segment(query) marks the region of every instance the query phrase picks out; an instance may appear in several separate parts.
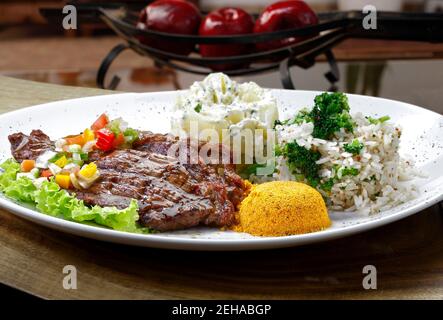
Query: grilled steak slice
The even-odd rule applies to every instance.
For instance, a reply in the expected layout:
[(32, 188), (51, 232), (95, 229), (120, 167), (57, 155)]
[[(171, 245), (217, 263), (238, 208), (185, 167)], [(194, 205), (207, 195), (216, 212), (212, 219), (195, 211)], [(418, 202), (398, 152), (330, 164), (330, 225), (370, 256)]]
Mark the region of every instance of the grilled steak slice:
[(139, 204), (140, 224), (161, 231), (184, 229), (202, 224), (212, 226), (227, 226), (233, 223), (235, 208), (233, 203), (229, 200), (231, 189), (238, 188), (243, 193), (240, 187), (229, 184), (223, 175), (219, 175), (212, 166), (200, 165), (185, 166), (179, 163), (177, 159), (155, 153), (128, 149), (130, 150), (118, 150), (99, 159), (96, 163), (100, 171), (100, 180), (95, 183), (87, 190), (75, 192), (78, 198), (84, 200), (86, 204), (124, 208), (128, 206), (132, 198), (137, 199)]
[(30, 159), (34, 160), (38, 158), (41, 154), (48, 150), (54, 149), (53, 143), (47, 135), (40, 130), (33, 130), (29, 136), (22, 133), (16, 133), (9, 136), (8, 138), (11, 144), (11, 152), (14, 158), (19, 162), (20, 162), (26, 159)]

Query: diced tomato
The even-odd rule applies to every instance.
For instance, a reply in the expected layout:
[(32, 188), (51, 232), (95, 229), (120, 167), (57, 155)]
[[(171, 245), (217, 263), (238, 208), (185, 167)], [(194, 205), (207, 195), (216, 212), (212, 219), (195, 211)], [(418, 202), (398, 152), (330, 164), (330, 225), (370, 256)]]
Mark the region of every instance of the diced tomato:
[(81, 133), (80, 135), (70, 136), (64, 138), (69, 146), (70, 145), (76, 144), (82, 146), (86, 143), (84, 136)]
[(35, 160), (23, 160), (21, 163), (20, 168), (21, 166), (21, 172), (30, 172), (33, 168), (34, 170), (35, 164)]
[(92, 124), (91, 128), (93, 131), (97, 131), (106, 127), (106, 126), (109, 122), (109, 120), (108, 116), (104, 113), (101, 115), (100, 115), (98, 119)]
[(96, 132), (97, 138), (96, 147), (101, 150), (104, 151), (108, 151), (113, 149), (114, 147), (115, 136), (113, 132), (106, 128), (103, 128)]
[(49, 177), (53, 176), (52, 172), (48, 169), (44, 170), (41, 173), (41, 177), (49, 178)]
[(113, 143), (113, 147), (116, 148), (120, 146), (125, 143), (125, 138), (123, 134), (124, 133), (119, 133), (116, 138), (115, 138)]

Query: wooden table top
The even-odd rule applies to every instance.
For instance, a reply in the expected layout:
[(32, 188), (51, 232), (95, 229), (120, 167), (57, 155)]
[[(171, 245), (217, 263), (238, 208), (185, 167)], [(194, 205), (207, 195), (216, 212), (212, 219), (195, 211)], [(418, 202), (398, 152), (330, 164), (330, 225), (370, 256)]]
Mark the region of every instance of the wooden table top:
[[(350, 237), (319, 244), (285, 249), (249, 252), (185, 252), (133, 247), (102, 242), (70, 235), (42, 227), (17, 217), (0, 209), (0, 282), (40, 297), (66, 299), (74, 298), (89, 299), (303, 299), (317, 298), (322, 299), (350, 298), (391, 299), (409, 298), (422, 299), (442, 299), (443, 292), (443, 216), (439, 207), (435, 206), (408, 218), (381, 228)], [(70, 98), (111, 93), (101, 90), (65, 87), (0, 77), (0, 112), (5, 112), (34, 104)], [(364, 290), (362, 286), (363, 275), (362, 270), (365, 265), (375, 265), (378, 276), (378, 290)], [(62, 271), (65, 265), (73, 265), (77, 268), (78, 290), (65, 290), (62, 285), (64, 275)]]

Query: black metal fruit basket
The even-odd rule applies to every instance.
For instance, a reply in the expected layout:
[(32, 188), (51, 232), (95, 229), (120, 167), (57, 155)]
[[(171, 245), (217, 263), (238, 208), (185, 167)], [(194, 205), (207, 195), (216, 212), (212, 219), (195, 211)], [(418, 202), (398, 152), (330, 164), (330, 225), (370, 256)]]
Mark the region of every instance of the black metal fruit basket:
[[(290, 67), (297, 66), (304, 68), (308, 68), (314, 65), (317, 57), (324, 54), (331, 69), (325, 75), (331, 84), (331, 91), (335, 88), (334, 84), (339, 80), (339, 73), (336, 61), (331, 49), (345, 39), (354, 38), (402, 40), (429, 42), (443, 42), (443, 14), (437, 13), (409, 13), (377, 12), (377, 21), (375, 29), (367, 29), (362, 26), (366, 15), (359, 11), (319, 13), (319, 24), (302, 28), (285, 30), (269, 33), (226, 36), (204, 36), (173, 34), (135, 28), (139, 12), (130, 10), (124, 7), (111, 9), (100, 7), (94, 9), (99, 18), (103, 20), (113, 31), (126, 41), (113, 48), (105, 58), (100, 66), (97, 77), (97, 86), (104, 88), (105, 76), (114, 59), (124, 50), (131, 49), (143, 56), (147, 56), (155, 61), (157, 66), (168, 66), (174, 69), (192, 73), (205, 75), (211, 72), (211, 67), (218, 65), (245, 65), (246, 67), (222, 71), (231, 76), (247, 75), (279, 70), (284, 89), (295, 89), (291, 76)], [(235, 56), (215, 58), (203, 58), (198, 53), (198, 44), (251, 44), (282, 39), (289, 37), (309, 37), (309, 39), (280, 49)], [(157, 49), (143, 44), (137, 39), (145, 37), (195, 45), (195, 52), (189, 55), (181, 55)], [(119, 78), (115, 75), (107, 88), (113, 89), (118, 85)]]

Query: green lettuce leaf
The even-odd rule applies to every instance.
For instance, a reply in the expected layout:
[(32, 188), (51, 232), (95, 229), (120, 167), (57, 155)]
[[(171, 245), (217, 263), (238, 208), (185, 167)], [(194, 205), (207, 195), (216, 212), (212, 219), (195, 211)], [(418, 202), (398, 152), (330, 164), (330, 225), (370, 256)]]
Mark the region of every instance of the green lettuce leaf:
[(20, 170), (20, 165), (11, 158), (3, 163), (0, 167), (4, 170), (4, 173), (0, 175), (0, 189), (7, 197), (15, 199), (15, 200), (30, 203), (34, 202), (34, 194), (37, 189), (30, 179), (23, 177), (16, 179), (17, 174)]
[(0, 167), (3, 171), (3, 172), (0, 176), (0, 187), (2, 191), (6, 188), (16, 180), (16, 176), (17, 174), (20, 170), (20, 164), (14, 160), (12, 159), (8, 159), (0, 165)]
[(126, 209), (120, 210), (113, 207), (103, 207), (95, 206), (91, 208), (85, 206), (81, 201), (71, 212), (71, 219), (78, 222), (89, 221), (93, 221), (98, 224), (106, 226), (116, 230), (131, 232), (147, 231), (137, 227), (137, 222), (139, 218), (137, 201), (133, 199), (130, 204)]
[(25, 177), (21, 177), (7, 187), (3, 191), (6, 196), (15, 200), (24, 202), (29, 203), (33, 203), (35, 199), (35, 194), (37, 190), (31, 179)]
[(33, 203), (40, 212), (53, 216), (65, 218), (65, 219), (82, 223), (93, 222), (116, 230), (130, 232), (141, 232), (145, 233), (151, 231), (145, 228), (140, 228), (137, 223), (139, 218), (137, 201), (133, 199), (127, 208), (121, 210), (114, 207), (101, 207), (97, 206), (91, 207), (86, 206), (83, 202), (59, 187), (53, 180), (45, 181), (37, 188), (31, 179), (24, 177), (16, 178), (21, 166), (13, 159), (9, 159), (0, 165), (4, 172), (0, 176), (0, 191), (10, 198), (20, 202)]
[(42, 183), (40, 187), (35, 194), (35, 204), (37, 209), (41, 212), (49, 215), (67, 218), (68, 220), (70, 217), (70, 213), (73, 209), (76, 204), (75, 203), (77, 199), (73, 198), (69, 193), (64, 190), (61, 190), (57, 183), (51, 180)]

